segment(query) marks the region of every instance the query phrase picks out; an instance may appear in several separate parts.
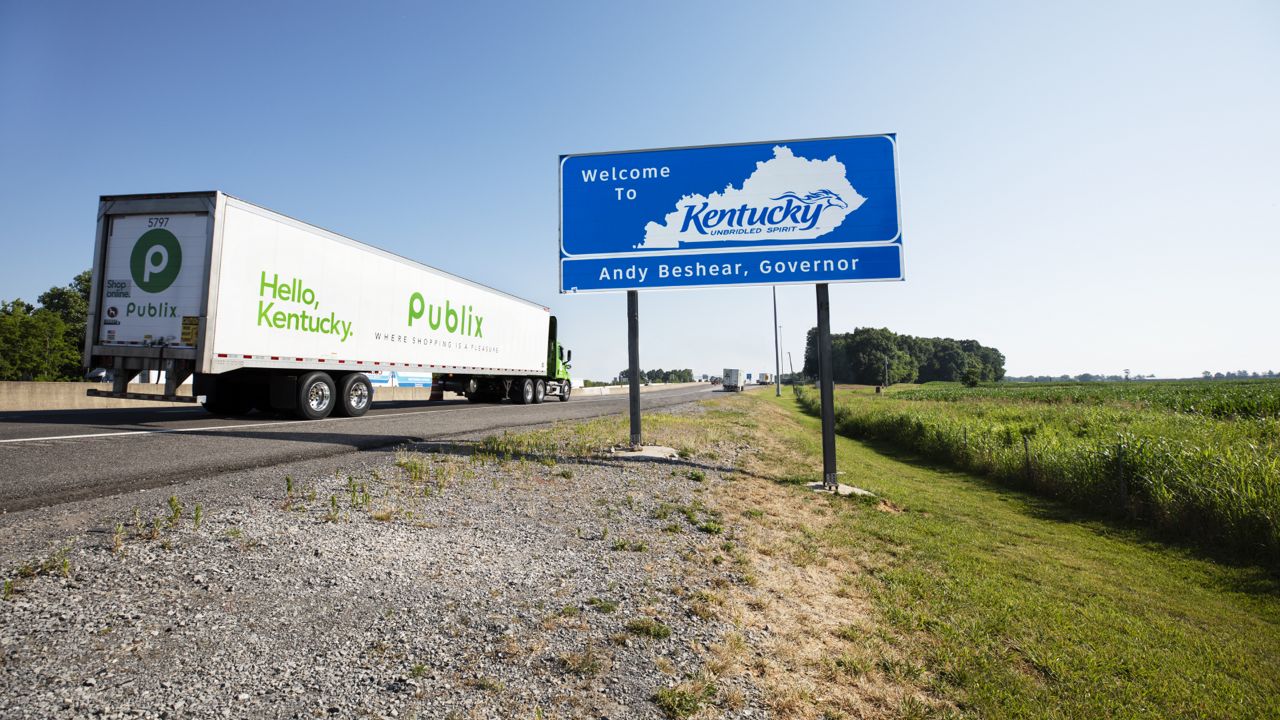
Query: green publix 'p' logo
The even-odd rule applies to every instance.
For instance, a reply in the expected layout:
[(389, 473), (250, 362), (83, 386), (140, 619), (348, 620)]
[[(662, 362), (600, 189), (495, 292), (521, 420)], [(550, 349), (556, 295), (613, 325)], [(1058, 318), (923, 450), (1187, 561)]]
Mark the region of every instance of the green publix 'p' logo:
[(130, 261), (131, 275), (137, 287), (148, 293), (158, 293), (164, 291), (173, 283), (180, 271), (182, 258), (181, 246), (174, 234), (166, 229), (156, 228), (144, 233), (137, 241), (132, 251)]

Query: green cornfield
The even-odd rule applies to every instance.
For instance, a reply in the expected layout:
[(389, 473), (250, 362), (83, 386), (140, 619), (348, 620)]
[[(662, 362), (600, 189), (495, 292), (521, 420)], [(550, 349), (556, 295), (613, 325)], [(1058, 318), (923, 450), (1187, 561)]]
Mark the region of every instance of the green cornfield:
[[(1143, 523), (1170, 537), (1273, 563), (1280, 563), (1280, 381), (1191, 381), (1070, 384), (999, 384), (969, 388), (946, 382), (893, 390), (878, 396), (868, 390), (840, 390), (836, 404), (836, 432), (857, 439), (884, 442), (939, 462), (1065, 502), (1077, 508)], [(818, 393), (803, 388), (798, 399), (807, 413), (819, 413)]]

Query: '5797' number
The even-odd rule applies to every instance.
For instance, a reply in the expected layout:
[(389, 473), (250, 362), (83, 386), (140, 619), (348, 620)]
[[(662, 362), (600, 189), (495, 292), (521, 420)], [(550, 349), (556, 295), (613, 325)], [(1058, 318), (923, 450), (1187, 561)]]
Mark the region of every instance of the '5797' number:
[(167, 226), (169, 219), (168, 217), (153, 217), (148, 219), (147, 227), (152, 228), (163, 227)]

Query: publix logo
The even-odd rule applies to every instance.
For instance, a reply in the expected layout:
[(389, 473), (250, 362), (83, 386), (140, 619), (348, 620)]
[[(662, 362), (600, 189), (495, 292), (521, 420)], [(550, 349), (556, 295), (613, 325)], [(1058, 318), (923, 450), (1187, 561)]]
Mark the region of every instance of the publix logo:
[(156, 228), (146, 232), (136, 242), (130, 257), (130, 267), (132, 278), (138, 287), (147, 293), (159, 293), (170, 287), (175, 280), (181, 268), (182, 256), (181, 246), (175, 235), (166, 229)]

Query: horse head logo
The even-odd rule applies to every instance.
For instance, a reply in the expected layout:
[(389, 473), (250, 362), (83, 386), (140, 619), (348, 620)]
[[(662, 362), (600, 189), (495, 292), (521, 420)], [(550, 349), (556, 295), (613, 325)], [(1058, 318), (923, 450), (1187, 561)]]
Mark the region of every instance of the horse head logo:
[(803, 196), (799, 196), (794, 192), (788, 192), (770, 199), (777, 200), (792, 199), (805, 204), (823, 203), (827, 207), (834, 206), (843, 209), (847, 209), (848, 205), (839, 195), (832, 191), (824, 188), (807, 194)]

